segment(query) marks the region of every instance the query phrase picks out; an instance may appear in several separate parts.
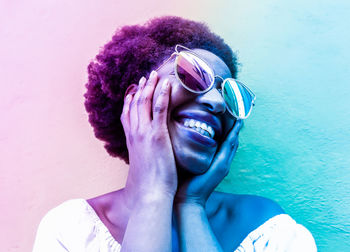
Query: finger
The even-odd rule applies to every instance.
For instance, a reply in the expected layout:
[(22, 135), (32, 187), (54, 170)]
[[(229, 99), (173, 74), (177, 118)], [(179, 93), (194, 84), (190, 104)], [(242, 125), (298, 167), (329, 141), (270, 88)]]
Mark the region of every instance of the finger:
[(166, 128), (167, 126), (167, 115), (170, 97), (170, 87), (169, 80), (165, 79), (162, 84), (160, 93), (159, 94), (157, 98), (157, 100), (153, 109), (153, 120), (152, 122), (154, 127), (162, 127)]
[(138, 85), (137, 90), (131, 101), (130, 108), (130, 126), (131, 132), (136, 132), (136, 131), (138, 128), (139, 121), (138, 116), (138, 108), (137, 104), (142, 91), (142, 82), (143, 78), (141, 78), (139, 82), (139, 87)]
[(142, 79), (139, 80), (139, 88), (142, 90), (144, 87), (146, 83), (146, 79), (144, 76), (140, 78)]
[(228, 173), (230, 168), (230, 164), (238, 147), (238, 137), (239, 131), (242, 126), (242, 120), (237, 120), (231, 131), (229, 133), (214, 157), (210, 167), (207, 172), (202, 175), (203, 183), (209, 183), (216, 187)]
[(221, 145), (218, 151), (213, 160), (212, 165), (213, 170), (220, 169), (225, 165), (230, 158), (231, 156), (231, 152), (235, 147), (238, 143), (238, 136), (243, 123), (242, 120), (237, 120), (234, 125), (232, 129), (229, 133), (224, 141)]
[(236, 143), (236, 141), (238, 138), (239, 133), (243, 125), (243, 121), (241, 120), (236, 120), (235, 124), (234, 125), (227, 136), (223, 142), (223, 144), (226, 144), (231, 146), (232, 148)]
[(130, 126), (130, 117), (129, 119), (130, 104), (133, 95), (131, 94), (127, 94), (124, 99), (124, 103), (122, 113), (120, 119), (122, 123), (123, 128), (126, 135), (127, 136), (129, 132)]
[(120, 119), (122, 123), (124, 130), (125, 133), (129, 132), (130, 128), (130, 104), (133, 98), (133, 96), (137, 90), (137, 85), (135, 84), (131, 84), (126, 90), (124, 96), (124, 102), (122, 111)]
[(155, 89), (156, 84), (158, 80), (157, 72), (153, 71), (152, 72), (148, 81), (143, 85), (143, 89), (139, 100), (138, 109), (139, 118), (143, 123), (139, 126), (141, 127), (146, 124), (146, 125), (151, 122), (152, 118), (151, 117), (151, 111), (153, 94)]
[(228, 155), (230, 155), (228, 163), (229, 167), (231, 165), (233, 158), (234, 158), (237, 151), (239, 145), (239, 141), (238, 137), (237, 137), (235, 145), (233, 146), (230, 154)]

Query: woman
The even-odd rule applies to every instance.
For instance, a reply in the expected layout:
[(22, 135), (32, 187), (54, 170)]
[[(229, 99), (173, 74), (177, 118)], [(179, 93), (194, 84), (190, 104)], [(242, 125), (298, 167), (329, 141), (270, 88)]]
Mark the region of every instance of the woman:
[(268, 199), (256, 196), (231, 194), (213, 191), (228, 173), (231, 162), (238, 147), (238, 136), (243, 120), (249, 116), (256, 96), (244, 85), (236, 80), (237, 65), (235, 56), (221, 38), (209, 31), (206, 25), (177, 17), (162, 17), (151, 20), (145, 26), (128, 26), (118, 30), (111, 40), (88, 67), (89, 76), (85, 105), (97, 138), (106, 142), (105, 147), (109, 154), (120, 158), (130, 165), (129, 172), (125, 188), (90, 199), (76, 199), (70, 200), (49, 211), (40, 223), (33, 251), (266, 251), (315, 251), (316, 247), (311, 234), (283, 211), (279, 205)]

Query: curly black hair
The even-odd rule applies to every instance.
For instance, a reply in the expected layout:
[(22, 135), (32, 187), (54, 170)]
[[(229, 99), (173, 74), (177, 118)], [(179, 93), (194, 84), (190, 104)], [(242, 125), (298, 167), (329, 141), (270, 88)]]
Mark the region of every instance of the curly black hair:
[(222, 38), (211, 32), (205, 23), (188, 20), (180, 17), (172, 16), (165, 16), (152, 19), (143, 25), (139, 25), (125, 26), (118, 29), (113, 36), (111, 41), (104, 46), (94, 60), (88, 66), (88, 81), (86, 84), (87, 91), (84, 95), (85, 99), (84, 105), (88, 113), (89, 121), (93, 128), (95, 137), (105, 142), (104, 147), (111, 156), (120, 158), (128, 164), (128, 153), (124, 131), (120, 119), (123, 106), (124, 96), (125, 92), (129, 85), (136, 83), (143, 76), (148, 77), (149, 73), (174, 52), (175, 45), (180, 44), (188, 48), (199, 48), (207, 50), (215, 54), (223, 60), (229, 68), (234, 79), (237, 73), (237, 63), (236, 56)]

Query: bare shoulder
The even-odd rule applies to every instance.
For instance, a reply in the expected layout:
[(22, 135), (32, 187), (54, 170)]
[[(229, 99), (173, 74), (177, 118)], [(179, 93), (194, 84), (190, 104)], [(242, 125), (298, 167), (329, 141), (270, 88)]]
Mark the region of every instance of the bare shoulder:
[(208, 219), (218, 239), (226, 251), (233, 251), (243, 240), (251, 232), (256, 229), (271, 218), (277, 215), (285, 213), (281, 207), (274, 201), (264, 197), (253, 195), (241, 195), (215, 191), (208, 200), (206, 208)]
[(278, 203), (271, 199), (255, 195), (234, 194), (222, 192), (214, 192), (218, 195), (217, 198), (222, 201), (221, 205), (235, 213), (237, 217), (244, 219), (253, 219), (257, 222), (264, 222), (269, 219), (277, 215), (285, 213), (284, 211)]

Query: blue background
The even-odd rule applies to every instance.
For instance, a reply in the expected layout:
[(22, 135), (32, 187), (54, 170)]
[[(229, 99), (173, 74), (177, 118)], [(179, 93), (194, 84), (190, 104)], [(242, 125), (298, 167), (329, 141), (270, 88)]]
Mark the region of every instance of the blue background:
[(218, 6), (212, 12), (220, 12), (208, 19), (211, 28), (225, 39), (237, 53), (241, 64), (239, 78), (251, 88), (257, 96), (256, 104), (250, 118), (247, 119), (240, 135), (240, 145), (229, 174), (217, 189), (226, 192), (261, 195), (275, 200), (298, 222), (307, 227), (315, 238), (319, 251), (350, 251), (350, 85), (349, 81), (350, 59), (350, 1), (218, 1), (226, 6)]

